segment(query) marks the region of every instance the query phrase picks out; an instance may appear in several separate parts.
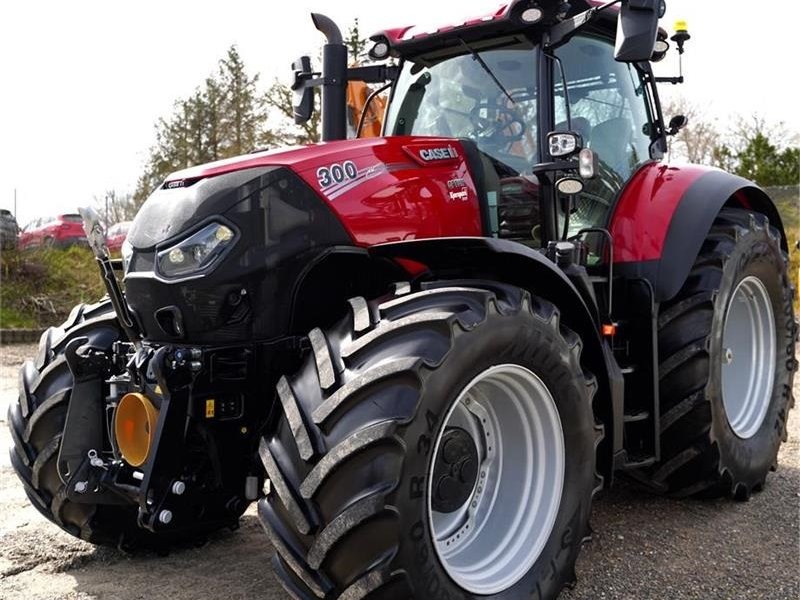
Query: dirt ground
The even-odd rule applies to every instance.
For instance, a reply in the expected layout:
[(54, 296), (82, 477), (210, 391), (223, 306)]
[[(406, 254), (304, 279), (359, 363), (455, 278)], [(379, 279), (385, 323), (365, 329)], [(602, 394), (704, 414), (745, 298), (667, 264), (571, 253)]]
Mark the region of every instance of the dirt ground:
[[(766, 489), (746, 503), (726, 502), (675, 501), (644, 495), (621, 484), (597, 497), (592, 522), (596, 534), (579, 558), (577, 587), (561, 596), (569, 600), (625, 599), (800, 599), (800, 410), (794, 410), (789, 423), (789, 440), (781, 449), (778, 471), (768, 477)], [(286, 597), (269, 569), (270, 547), (251, 508), (238, 531), (221, 533), (203, 547), (175, 551), (165, 557), (153, 555), (131, 557), (112, 550), (95, 548), (62, 532), (30, 506), (4, 452), (0, 456), (0, 598), (7, 600), (81, 599), (150, 600), (227, 599), (277, 599)], [(17, 368), (23, 358), (34, 354), (34, 346), (0, 346), (0, 413), (4, 419), (7, 404), (16, 394)], [(0, 440), (6, 448), (11, 438), (4, 424), (0, 426)], [(795, 395), (800, 397), (800, 385), (795, 386)]]

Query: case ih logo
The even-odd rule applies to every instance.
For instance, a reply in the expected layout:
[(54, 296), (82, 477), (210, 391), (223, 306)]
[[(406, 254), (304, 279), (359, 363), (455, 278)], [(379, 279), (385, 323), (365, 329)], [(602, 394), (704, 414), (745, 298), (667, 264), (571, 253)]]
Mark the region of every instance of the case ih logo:
[(446, 147), (432, 148), (427, 148), (419, 150), (419, 155), (421, 159), (427, 162), (445, 160), (457, 159), (459, 156), (457, 151), (451, 145)]

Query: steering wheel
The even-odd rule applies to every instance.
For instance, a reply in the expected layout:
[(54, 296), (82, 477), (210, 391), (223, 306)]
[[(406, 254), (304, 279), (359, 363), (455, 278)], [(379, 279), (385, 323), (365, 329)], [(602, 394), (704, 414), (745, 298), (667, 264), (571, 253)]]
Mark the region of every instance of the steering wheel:
[[(522, 140), (528, 127), (517, 112), (505, 106), (493, 104), (484, 101), (477, 104), (470, 110), (470, 118), (475, 127), (475, 134), (477, 138), (496, 143), (510, 143)], [(483, 110), (490, 114), (495, 113), (497, 118), (491, 119), (480, 115)]]

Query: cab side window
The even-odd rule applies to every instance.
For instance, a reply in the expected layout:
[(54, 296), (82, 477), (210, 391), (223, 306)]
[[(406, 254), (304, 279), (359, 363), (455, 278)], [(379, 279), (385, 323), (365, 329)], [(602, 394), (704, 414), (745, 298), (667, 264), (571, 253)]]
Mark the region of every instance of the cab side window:
[[(566, 79), (572, 128), (581, 135), (585, 146), (593, 149), (599, 158), (600, 172), (598, 179), (590, 182), (578, 203), (575, 223), (569, 229), (604, 225), (615, 196), (640, 165), (650, 159), (650, 119), (644, 85), (635, 66), (615, 61), (613, 43), (609, 40), (587, 36), (577, 36), (556, 52), (563, 66)], [(556, 67), (555, 79), (556, 130), (567, 130), (567, 111), (566, 100), (559, 72)]]

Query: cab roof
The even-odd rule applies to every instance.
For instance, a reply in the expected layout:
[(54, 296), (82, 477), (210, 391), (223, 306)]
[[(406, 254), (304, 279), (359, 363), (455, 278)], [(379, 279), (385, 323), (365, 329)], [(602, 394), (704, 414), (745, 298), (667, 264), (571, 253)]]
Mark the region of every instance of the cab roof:
[[(405, 58), (445, 49), (451, 46), (477, 43), (498, 38), (524, 35), (528, 37), (538, 37), (551, 26), (562, 20), (606, 3), (599, 0), (573, 0), (567, 3), (562, 0), (513, 0), (486, 14), (462, 20), (454, 24), (431, 27), (412, 25), (384, 30), (370, 37), (374, 41), (387, 41), (393, 56)], [(537, 23), (527, 23), (521, 19), (522, 12), (530, 8), (540, 8), (544, 14)], [(613, 6), (607, 15), (616, 17), (618, 6)]]

